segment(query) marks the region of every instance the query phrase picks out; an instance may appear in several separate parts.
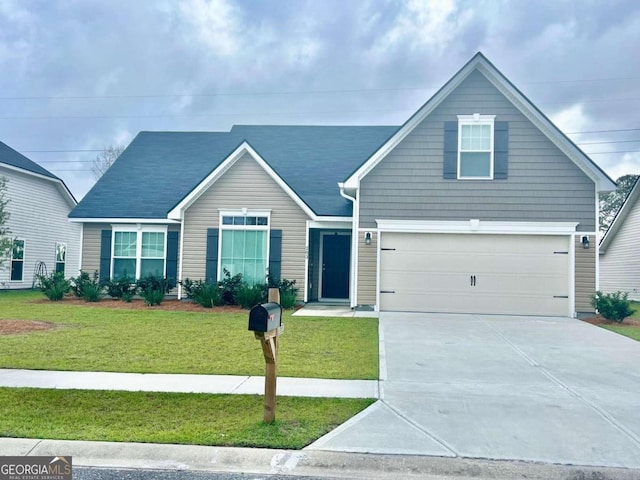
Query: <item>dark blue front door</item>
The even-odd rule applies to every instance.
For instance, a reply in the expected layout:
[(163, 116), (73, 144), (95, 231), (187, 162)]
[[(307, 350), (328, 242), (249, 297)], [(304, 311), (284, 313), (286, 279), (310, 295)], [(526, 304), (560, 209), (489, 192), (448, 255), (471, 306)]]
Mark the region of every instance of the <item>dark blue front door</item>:
[(324, 235), (322, 242), (322, 273), (321, 298), (340, 299), (349, 299), (349, 281), (350, 251), (351, 235), (336, 235)]

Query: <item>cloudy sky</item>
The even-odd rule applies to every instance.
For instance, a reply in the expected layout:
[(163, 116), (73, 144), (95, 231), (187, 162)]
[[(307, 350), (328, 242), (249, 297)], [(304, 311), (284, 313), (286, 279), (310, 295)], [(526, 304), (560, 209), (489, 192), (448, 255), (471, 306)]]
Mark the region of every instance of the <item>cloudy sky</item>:
[(640, 2), (636, 0), (565, 1), (485, 0), (237, 0), (0, 0), (0, 139), (62, 178), (79, 200), (95, 182), (91, 169), (93, 158), (108, 145), (125, 145), (141, 130), (169, 130), (226, 131), (234, 124), (401, 124), (478, 51), (482, 52), (519, 88), (613, 178), (628, 173), (640, 173)]

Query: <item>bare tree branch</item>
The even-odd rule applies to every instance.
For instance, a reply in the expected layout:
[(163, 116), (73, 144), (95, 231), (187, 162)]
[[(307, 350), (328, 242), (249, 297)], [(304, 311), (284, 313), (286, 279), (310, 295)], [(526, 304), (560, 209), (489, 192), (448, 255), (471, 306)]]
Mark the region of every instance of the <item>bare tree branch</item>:
[(92, 171), (96, 180), (99, 180), (100, 178), (116, 160), (125, 149), (124, 145), (110, 145), (105, 147), (103, 151), (97, 155), (93, 162)]

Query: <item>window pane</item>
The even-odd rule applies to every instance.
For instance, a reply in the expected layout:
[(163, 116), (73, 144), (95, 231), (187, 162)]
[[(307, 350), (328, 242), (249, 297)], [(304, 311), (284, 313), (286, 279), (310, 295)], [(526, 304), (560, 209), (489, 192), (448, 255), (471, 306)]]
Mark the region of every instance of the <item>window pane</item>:
[(157, 257), (164, 258), (164, 233), (160, 232), (142, 232), (142, 252), (141, 254), (142, 258), (153, 257)]
[(14, 240), (13, 244), (12, 253), (12, 259), (15, 260), (23, 260), (24, 258), (24, 240)]
[(114, 256), (121, 257), (136, 257), (136, 252), (137, 232), (115, 232), (114, 247)]
[(264, 226), (268, 225), (268, 217), (257, 217), (257, 225)]
[(21, 261), (12, 261), (11, 266), (11, 281), (22, 281), (23, 277), (23, 268), (24, 262), (20, 260)]
[(246, 217), (246, 225), (256, 225), (257, 223), (257, 218), (255, 217)]
[(466, 153), (462, 152), (460, 159), (460, 177), (490, 177), (490, 153)]
[(243, 225), (245, 224), (244, 219), (244, 217), (236, 216), (234, 217), (233, 218), (233, 224), (236, 225)]
[(249, 283), (264, 283), (266, 276), (266, 261), (267, 231), (263, 230), (226, 230), (222, 230), (221, 269), (227, 268), (232, 276), (241, 273), (245, 281)]
[(56, 273), (60, 273), (64, 274), (65, 270), (65, 263), (61, 262), (56, 262), (56, 270), (55, 268)]
[(116, 279), (120, 278), (126, 275), (127, 277), (135, 278), (136, 272), (136, 259), (114, 259), (113, 278)]
[(233, 217), (229, 216), (223, 216), (222, 219), (222, 224), (225, 225), (231, 225), (233, 222)]
[(150, 275), (164, 277), (164, 259), (141, 259), (141, 279)]
[(56, 243), (56, 262), (65, 262), (66, 260), (66, 244), (60, 243)]

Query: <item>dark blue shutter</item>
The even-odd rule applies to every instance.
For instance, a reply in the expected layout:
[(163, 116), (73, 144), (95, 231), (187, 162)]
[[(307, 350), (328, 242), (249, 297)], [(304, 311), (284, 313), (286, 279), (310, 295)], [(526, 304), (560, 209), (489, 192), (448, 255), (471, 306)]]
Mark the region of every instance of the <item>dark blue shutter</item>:
[(443, 179), (457, 179), (458, 147), (458, 122), (454, 121), (450, 121), (448, 122), (444, 122), (444, 153), (443, 157), (444, 161), (443, 174)]
[(272, 229), (270, 232), (270, 242), (269, 269), (269, 275), (273, 281), (277, 281), (281, 280), (281, 269), (282, 247), (282, 230)]
[(112, 235), (112, 230), (101, 230), (101, 241), (99, 275), (100, 281), (104, 282), (105, 281), (110, 278), (111, 255)]
[(174, 283), (177, 282), (177, 272), (178, 248), (179, 232), (175, 231), (169, 231), (167, 234), (167, 245), (166, 268), (166, 278), (173, 281)]
[(207, 282), (214, 283), (218, 281), (217, 275), (218, 265), (218, 256), (219, 230), (216, 228), (207, 229), (206, 258), (205, 278)]
[(500, 180), (501, 179), (507, 179), (508, 175), (508, 122), (494, 122), (494, 179)]

